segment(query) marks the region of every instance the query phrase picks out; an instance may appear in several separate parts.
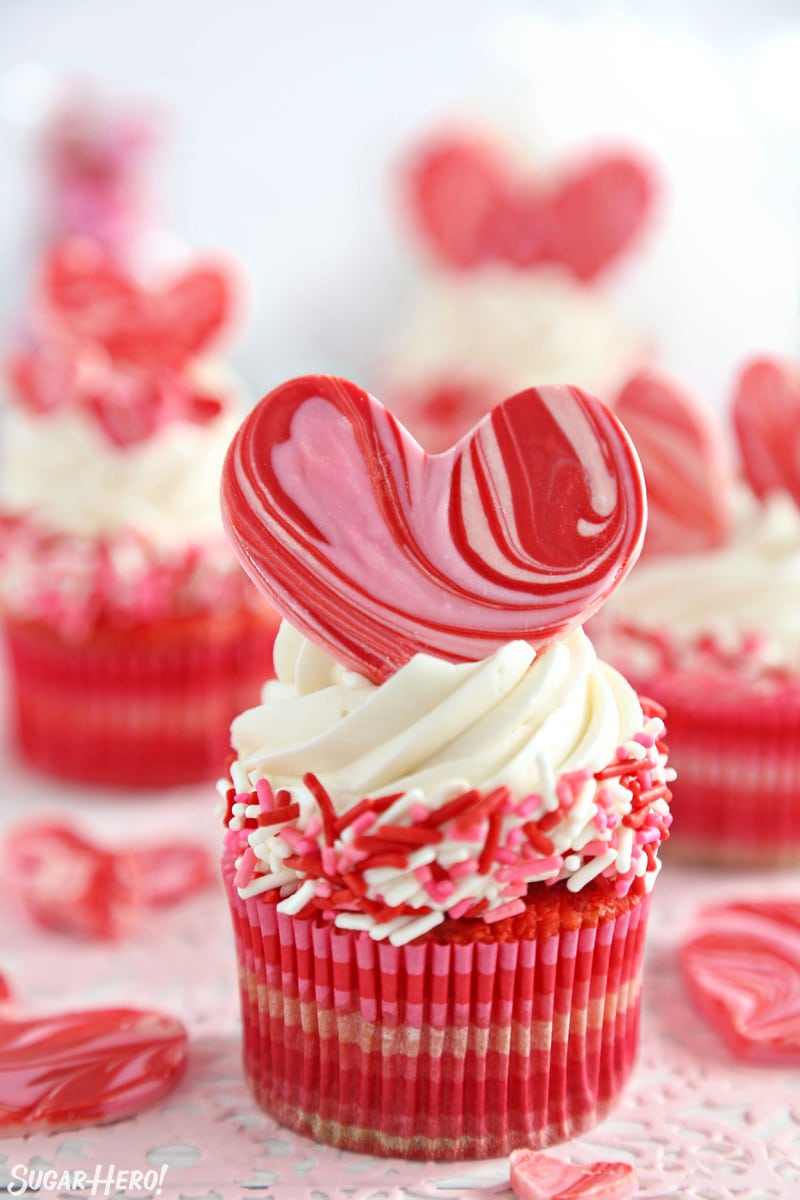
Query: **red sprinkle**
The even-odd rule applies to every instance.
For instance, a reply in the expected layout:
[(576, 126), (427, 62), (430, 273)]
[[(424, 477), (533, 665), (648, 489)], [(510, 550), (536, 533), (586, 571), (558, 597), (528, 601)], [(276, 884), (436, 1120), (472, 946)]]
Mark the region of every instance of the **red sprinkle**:
[(309, 771), (302, 778), (305, 785), (311, 793), (316, 801), (322, 818), (325, 840), (327, 845), (332, 845), (336, 835), (336, 814), (334, 806), (329, 794), (317, 777)]
[(478, 874), (484, 875), (488, 874), (493, 864), (502, 833), (503, 823), (502, 815), (495, 812), (490, 818), (486, 841), (479, 857)]
[(471, 789), (441, 806), (437, 809), (431, 811), (425, 823), (430, 826), (440, 826), (457, 816), (461, 815), (472, 805), (481, 800), (481, 793), (476, 789)]
[(416, 825), (411, 827), (389, 824), (380, 824), (378, 837), (397, 842), (403, 842), (413, 846), (421, 846), (431, 844), (436, 844), (442, 841), (444, 836), (441, 829), (427, 828)]
[(551, 854), (554, 848), (553, 843), (542, 830), (539, 824), (529, 821), (522, 825), (522, 830), (532, 846), (544, 856)]
[[(282, 824), (295, 819), (300, 816), (300, 806), (297, 802), (278, 808), (271, 813), (263, 813), (259, 815), (258, 822), (260, 827), (266, 827), (278, 824)], [(279, 791), (276, 801), (281, 794)]]

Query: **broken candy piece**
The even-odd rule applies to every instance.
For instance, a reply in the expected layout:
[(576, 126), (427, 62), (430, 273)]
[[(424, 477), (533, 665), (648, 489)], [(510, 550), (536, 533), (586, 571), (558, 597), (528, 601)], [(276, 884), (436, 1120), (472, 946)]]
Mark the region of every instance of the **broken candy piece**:
[(584, 1166), (575, 1166), (552, 1156), (525, 1149), (513, 1151), (510, 1157), (510, 1174), (512, 1187), (519, 1200), (626, 1200), (636, 1194), (637, 1182), (634, 1169), (628, 1164), (620, 1162), (599, 1162)]

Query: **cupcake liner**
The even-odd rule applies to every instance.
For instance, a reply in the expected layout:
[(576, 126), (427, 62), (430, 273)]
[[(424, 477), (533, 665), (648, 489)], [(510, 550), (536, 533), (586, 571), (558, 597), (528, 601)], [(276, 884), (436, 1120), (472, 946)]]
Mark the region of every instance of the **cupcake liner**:
[(122, 628), (102, 627), (79, 639), (71, 639), (42, 622), (7, 618), (5, 628), (12, 721), (17, 748), (28, 764), (59, 777), (100, 784), (142, 788), (168, 786), (214, 778), (222, 771), (229, 751), (229, 723), (239, 711), (258, 702), (261, 685), (270, 672), (276, 621), (272, 615), (244, 607), (237, 612), (218, 615), (212, 612)]
[(780, 865), (800, 862), (800, 690), (788, 687), (766, 688), (756, 685), (725, 688), (724, 682), (688, 677), (648, 681), (639, 688), (663, 704), (668, 710), (670, 761), (677, 771), (677, 780), (671, 784), (673, 823), (668, 852), (693, 859), (743, 865)]
[(640, 980), (649, 897), (628, 896), (612, 910), (583, 898), (567, 901), (569, 927), (518, 940), (494, 928), (483, 941), (445, 940), (440, 929), (402, 947), (373, 939), (366, 933), (335, 929), (329, 921), (280, 914), (272, 898), (261, 895), (242, 901), (233, 883), (235, 857), (242, 847), (241, 835), (229, 835), (223, 868), (239, 958), (245, 1070), (257, 1101), (278, 1121), (330, 1145), (367, 1153), (440, 1160), (503, 1156), (515, 1148), (547, 1146), (594, 1126), (614, 1102), (632, 1069), (638, 1038)]

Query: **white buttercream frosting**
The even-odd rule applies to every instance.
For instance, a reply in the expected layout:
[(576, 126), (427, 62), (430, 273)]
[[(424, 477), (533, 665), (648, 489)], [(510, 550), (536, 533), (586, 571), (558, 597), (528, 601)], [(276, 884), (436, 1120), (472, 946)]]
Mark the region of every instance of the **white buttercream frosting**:
[[(761, 502), (743, 490), (738, 497), (739, 511), (730, 542), (722, 546), (685, 555), (643, 557), (605, 608), (597, 623), (603, 645), (622, 652), (626, 670), (648, 671), (663, 668), (665, 652), (669, 654), (671, 666), (682, 668), (700, 665), (705, 657), (715, 656), (747, 674), (774, 667), (800, 671), (800, 510), (788, 494), (777, 491)], [(631, 631), (629, 635), (620, 633), (620, 626)], [(647, 639), (650, 634), (659, 635), (655, 641)]]
[[(624, 826), (635, 799), (622, 771), (600, 780), (594, 775), (625, 760), (646, 789), (659, 789), (667, 777), (657, 740), (662, 722), (645, 717), (635, 692), (615, 670), (601, 662), (581, 629), (537, 655), (526, 642), (510, 642), (482, 662), (454, 664), (420, 653), (380, 686), (338, 665), (283, 622), (275, 650), (276, 680), (264, 685), (263, 704), (240, 715), (232, 725), (234, 802), (231, 829), (240, 829), (261, 812), (262, 825), (248, 835), (252, 853), (239, 878), (243, 897), (280, 887), (282, 908), (293, 913), (330, 892), (330, 878), (351, 868), (362, 873), (367, 898), (378, 904), (411, 908), (381, 921), (357, 904), (335, 914), (337, 924), (401, 942), (480, 902), (487, 922), (519, 911), (528, 883), (564, 881), (575, 892), (602, 873), (624, 893), (639, 876), (649, 887), (657, 865), (643, 846), (661, 840), (668, 813), (666, 798), (654, 793), (649, 833)], [(325, 878), (292, 863), (294, 855), (310, 854), (320, 833), (319, 784), (339, 817), (363, 801), (394, 797), (381, 812), (370, 807), (321, 852)], [(472, 791), (490, 806), (437, 825), (442, 807)], [(405, 860), (362, 867), (369, 850), (409, 838)], [(287, 824), (276, 819), (275, 796), (295, 814)], [(414, 840), (428, 837), (432, 822), (436, 842)], [(535, 832), (545, 819), (546, 835)]]
[(442, 380), (479, 380), (500, 390), (493, 402), (531, 384), (566, 383), (582, 387), (608, 399), (643, 358), (642, 347), (603, 292), (577, 281), (562, 269), (549, 266), (526, 272), (495, 266), (469, 272), (433, 275), (420, 295), (405, 329), (399, 332), (385, 368), (388, 385), (402, 391), (429, 386)]

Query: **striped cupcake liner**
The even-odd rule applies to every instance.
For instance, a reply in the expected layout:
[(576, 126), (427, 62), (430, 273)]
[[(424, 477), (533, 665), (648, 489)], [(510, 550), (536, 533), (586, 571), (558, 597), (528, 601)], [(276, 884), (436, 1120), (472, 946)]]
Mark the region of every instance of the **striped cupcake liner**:
[(583, 903), (572, 914), (575, 926), (537, 939), (462, 943), (440, 941), (430, 934), (402, 948), (371, 939), (367, 933), (334, 929), (330, 922), (286, 916), (264, 895), (242, 901), (233, 883), (234, 861), (241, 846), (240, 835), (230, 835), (223, 865), (239, 959), (245, 1070), (258, 1103), (279, 1122), (332, 1146), (361, 1152), (421, 1159), (448, 1160), (503, 1156), (515, 1148), (546, 1146), (569, 1138), (595, 1125), (615, 1102), (631, 1070), (637, 1048), (641, 970), (649, 897), (629, 897), (629, 906), (609, 917)]
[(800, 693), (795, 689), (766, 692), (753, 686), (752, 694), (740, 688), (726, 695), (720, 686), (692, 686), (680, 681), (645, 683), (641, 689), (667, 707), (671, 764), (678, 774), (671, 786), (673, 823), (668, 853), (702, 861), (755, 866), (800, 863)]
[(232, 614), (206, 614), (120, 629), (100, 629), (79, 640), (71, 640), (41, 622), (7, 619), (5, 627), (13, 731), (19, 753), (31, 766), (62, 778), (123, 787), (152, 788), (200, 781), (220, 775), (230, 748), (230, 722), (236, 714), (258, 701), (261, 685), (271, 672), (271, 655), (276, 629), (275, 616), (246, 608)]

